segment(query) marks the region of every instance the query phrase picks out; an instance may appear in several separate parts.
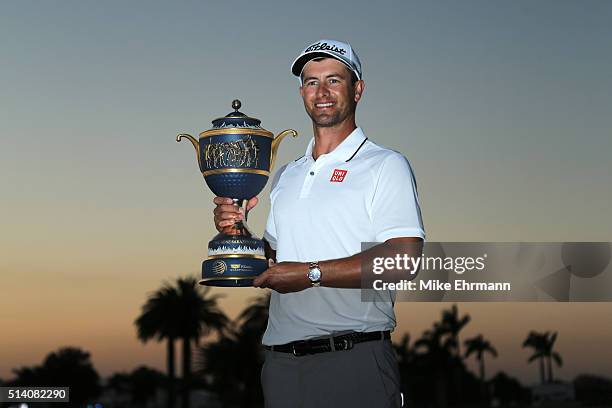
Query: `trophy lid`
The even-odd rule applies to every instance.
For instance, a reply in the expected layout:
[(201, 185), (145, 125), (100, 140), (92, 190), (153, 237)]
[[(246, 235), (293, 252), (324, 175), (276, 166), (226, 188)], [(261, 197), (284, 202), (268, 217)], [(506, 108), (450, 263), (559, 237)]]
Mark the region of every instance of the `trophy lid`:
[(232, 101), (232, 107), (234, 111), (229, 113), (224, 117), (218, 118), (212, 121), (213, 129), (236, 128), (240, 128), (263, 129), (260, 125), (261, 121), (258, 119), (250, 117), (239, 111), (242, 105), (240, 100), (236, 99)]

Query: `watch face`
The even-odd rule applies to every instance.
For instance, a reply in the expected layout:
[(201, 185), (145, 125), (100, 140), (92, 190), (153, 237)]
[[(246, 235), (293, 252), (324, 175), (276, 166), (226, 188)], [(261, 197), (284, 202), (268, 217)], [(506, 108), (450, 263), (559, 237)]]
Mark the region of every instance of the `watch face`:
[(309, 271), (309, 279), (312, 281), (319, 281), (321, 277), (321, 273), (320, 269), (316, 268), (314, 268)]

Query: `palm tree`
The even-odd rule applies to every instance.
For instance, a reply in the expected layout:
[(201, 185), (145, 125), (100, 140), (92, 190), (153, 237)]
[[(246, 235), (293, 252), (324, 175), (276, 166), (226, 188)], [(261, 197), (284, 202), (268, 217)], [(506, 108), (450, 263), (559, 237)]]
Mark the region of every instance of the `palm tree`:
[(212, 342), (199, 349), (198, 373), (205, 378), (209, 386), (219, 397), (222, 403), (227, 406), (258, 406), (262, 403), (263, 397), (260, 382), (260, 375), (263, 362), (261, 339), (267, 325), (270, 294), (256, 298), (247, 308), (245, 308), (233, 324), (234, 328), (220, 337), (218, 341)]
[(458, 308), (456, 304), (453, 304), (450, 310), (443, 310), (442, 314), (441, 327), (442, 332), (448, 336), (445, 341), (445, 347), (450, 351), (451, 351), (456, 360), (452, 367), (450, 369), (450, 376), (452, 385), (452, 389), (457, 398), (461, 400), (461, 396), (463, 388), (460, 364), (461, 356), (459, 334), (462, 329), (468, 324), (471, 319), (470, 315), (459, 316)]
[(475, 353), (477, 361), (479, 362), (479, 366), (481, 387), (481, 394), (484, 402), (487, 398), (485, 386), (485, 370), (484, 355), (486, 352), (490, 353), (493, 357), (497, 357), (497, 350), (491, 345), (489, 341), (485, 340), (483, 336), (480, 333), (478, 336), (465, 340), (466, 351), (465, 356), (466, 358)]
[(548, 335), (548, 332), (544, 333), (539, 333), (534, 331), (530, 331), (527, 337), (524, 341), (522, 347), (524, 348), (528, 347), (532, 348), (534, 352), (530, 358), (529, 356), (528, 362), (530, 363), (536, 360), (540, 359), (540, 377), (542, 385), (546, 382), (545, 373), (545, 369), (544, 365), (546, 344)]
[(218, 306), (217, 301), (220, 295), (208, 296), (210, 286), (200, 290), (196, 278), (190, 277), (177, 279), (176, 286), (165, 283), (162, 288), (151, 295), (143, 307), (141, 316), (136, 319), (135, 323), (138, 329), (138, 338), (144, 342), (156, 337), (157, 341), (167, 340), (167, 359), (169, 383), (168, 388), (168, 407), (175, 407), (174, 383), (175, 369), (174, 340), (181, 339), (183, 343), (182, 353), (183, 361), (182, 407), (189, 408), (189, 390), (191, 383), (191, 341), (198, 342), (201, 336), (207, 335), (213, 330), (222, 332), (228, 324), (228, 319)]
[(260, 337), (261, 337), (266, 329), (268, 320), (268, 313), (270, 302), (270, 293), (254, 298), (249, 306), (244, 309), (238, 318), (238, 321), (241, 325), (243, 331), (247, 330)]
[(543, 353), (547, 361), (548, 371), (548, 382), (552, 383), (554, 380), (552, 368), (552, 361), (553, 359), (558, 366), (562, 366), (563, 363), (561, 357), (557, 352), (553, 351), (554, 344), (556, 340), (557, 336), (557, 332), (552, 333), (546, 332), (546, 335), (544, 345), (544, 349)]
[(141, 314), (135, 321), (138, 339), (145, 343), (149, 340), (154, 338), (159, 342), (167, 340), (167, 364), (168, 386), (167, 408), (174, 408), (175, 404), (175, 357), (174, 342), (179, 336), (178, 320), (179, 310), (179, 295), (176, 289), (166, 282), (162, 287), (148, 297), (147, 302), (143, 305)]
[(421, 338), (414, 343), (414, 349), (426, 363), (423, 368), (427, 370), (426, 374), (433, 383), (433, 392), (435, 396), (436, 407), (443, 408), (448, 407), (448, 380), (447, 375), (451, 364), (452, 357), (447, 344), (443, 344), (442, 339), (446, 331), (441, 324), (436, 322), (431, 329), (424, 332)]
[(485, 340), (483, 336), (480, 333), (479, 335), (470, 339), (465, 340), (466, 351), (465, 356), (466, 358), (475, 353), (480, 366), (480, 379), (484, 384), (485, 378), (485, 374), (484, 355), (486, 352), (490, 353), (493, 357), (497, 357), (497, 352), (495, 348), (491, 345), (489, 341)]
[(450, 310), (444, 310), (442, 314), (442, 328), (449, 336), (448, 346), (455, 350), (455, 356), (460, 358), (461, 354), (460, 349), (459, 332), (468, 324), (471, 319), (470, 315), (459, 316), (458, 308), (456, 304), (454, 304)]
[(448, 354), (448, 349), (445, 344), (442, 344), (442, 339), (444, 335), (444, 330), (440, 323), (435, 322), (432, 328), (424, 331), (420, 339), (419, 339), (414, 343), (414, 347), (417, 351), (425, 349), (428, 354)]
[(64, 347), (48, 354), (41, 365), (19, 368), (12, 370), (17, 377), (7, 385), (14, 386), (42, 386), (65, 386), (70, 387), (70, 402), (62, 405), (70, 407), (82, 407), (99, 395), (101, 390), (100, 383), (100, 378), (91, 361), (89, 352), (75, 347)]
[(217, 303), (221, 294), (209, 295), (211, 287), (207, 286), (202, 289), (198, 284), (196, 279), (191, 277), (177, 279), (178, 313), (174, 317), (178, 322), (178, 336), (182, 339), (183, 347), (183, 383), (182, 404), (183, 408), (189, 408), (189, 391), (191, 384), (191, 364), (192, 360), (191, 347), (192, 340), (197, 346), (200, 337), (209, 335), (213, 330), (222, 335), (228, 326), (229, 320), (225, 314), (220, 310)]

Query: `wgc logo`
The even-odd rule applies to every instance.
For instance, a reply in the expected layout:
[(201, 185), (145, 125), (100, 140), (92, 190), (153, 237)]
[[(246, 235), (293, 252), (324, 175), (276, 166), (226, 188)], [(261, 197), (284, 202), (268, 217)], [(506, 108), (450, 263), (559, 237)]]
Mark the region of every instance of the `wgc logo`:
[(227, 269), (227, 264), (222, 260), (218, 260), (213, 263), (212, 268), (213, 273), (219, 275), (223, 274)]

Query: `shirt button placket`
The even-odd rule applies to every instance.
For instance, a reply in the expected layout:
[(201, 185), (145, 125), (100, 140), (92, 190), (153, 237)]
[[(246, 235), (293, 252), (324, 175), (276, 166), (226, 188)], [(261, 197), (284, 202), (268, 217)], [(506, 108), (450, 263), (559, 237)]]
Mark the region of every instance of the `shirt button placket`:
[(304, 184), (301, 191), (300, 197), (305, 197), (309, 195), (314, 179), (317, 164), (315, 162), (311, 168), (308, 173), (307, 177), (305, 179)]

